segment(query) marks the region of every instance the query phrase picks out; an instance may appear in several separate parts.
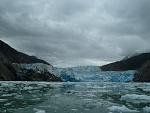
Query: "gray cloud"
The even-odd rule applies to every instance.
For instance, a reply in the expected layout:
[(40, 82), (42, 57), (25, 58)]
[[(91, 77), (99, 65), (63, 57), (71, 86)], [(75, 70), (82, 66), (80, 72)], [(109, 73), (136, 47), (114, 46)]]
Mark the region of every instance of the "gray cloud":
[(29, 54), (37, 56), (48, 61), (55, 66), (65, 66), (88, 65), (100, 65), (117, 60), (121, 59), (125, 56), (141, 52), (150, 51), (150, 24), (149, 26), (150, 14), (149, 12), (150, 8), (150, 0), (85, 0), (47, 0), (28, 0), (24, 1), (16, 0), (0, 0), (0, 38), (19, 50)]

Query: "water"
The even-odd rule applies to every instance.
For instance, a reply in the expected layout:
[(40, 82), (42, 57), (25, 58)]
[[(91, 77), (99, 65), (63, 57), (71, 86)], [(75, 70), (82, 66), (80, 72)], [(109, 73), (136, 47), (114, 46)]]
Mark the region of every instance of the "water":
[(146, 83), (107, 83), (87, 82), (82, 82), (84, 83), (79, 82), (73, 83), (58, 83), (38, 82), (0, 82), (0, 113), (150, 113), (150, 84)]

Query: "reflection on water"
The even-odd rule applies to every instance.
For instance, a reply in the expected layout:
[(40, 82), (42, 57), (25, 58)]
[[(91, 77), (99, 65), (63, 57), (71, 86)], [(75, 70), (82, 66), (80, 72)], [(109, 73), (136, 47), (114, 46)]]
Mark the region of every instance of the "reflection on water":
[(88, 82), (80, 83), (82, 82), (74, 83), (58, 83), (36, 82), (0, 82), (0, 109), (1, 113), (149, 113), (150, 111), (150, 84), (146, 83), (106, 83)]

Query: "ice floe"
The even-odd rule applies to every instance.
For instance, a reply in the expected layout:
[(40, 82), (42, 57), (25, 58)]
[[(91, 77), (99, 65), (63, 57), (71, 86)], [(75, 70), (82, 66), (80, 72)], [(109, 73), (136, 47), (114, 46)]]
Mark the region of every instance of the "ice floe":
[(35, 113), (46, 113), (45, 110), (41, 110), (41, 109), (34, 108)]
[(147, 106), (143, 108), (143, 112), (146, 113), (150, 113), (150, 107), (147, 107)]
[(123, 96), (122, 95), (121, 100), (128, 102), (135, 103), (150, 103), (150, 96), (144, 95), (131, 94), (127, 94)]
[(112, 106), (107, 109), (111, 112), (118, 113), (137, 113), (137, 111), (136, 110), (132, 110), (128, 108), (125, 106)]

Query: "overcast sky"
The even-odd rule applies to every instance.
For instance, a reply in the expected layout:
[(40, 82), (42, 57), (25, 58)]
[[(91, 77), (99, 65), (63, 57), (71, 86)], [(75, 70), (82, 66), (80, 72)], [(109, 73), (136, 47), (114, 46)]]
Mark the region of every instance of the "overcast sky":
[(121, 59), (126, 56), (141, 52), (146, 52), (150, 50), (150, 0), (0, 0), (0, 39), (8, 43), (12, 46), (21, 51), (38, 57), (48, 61), (55, 66), (63, 67), (67, 66), (90, 65), (101, 65)]

